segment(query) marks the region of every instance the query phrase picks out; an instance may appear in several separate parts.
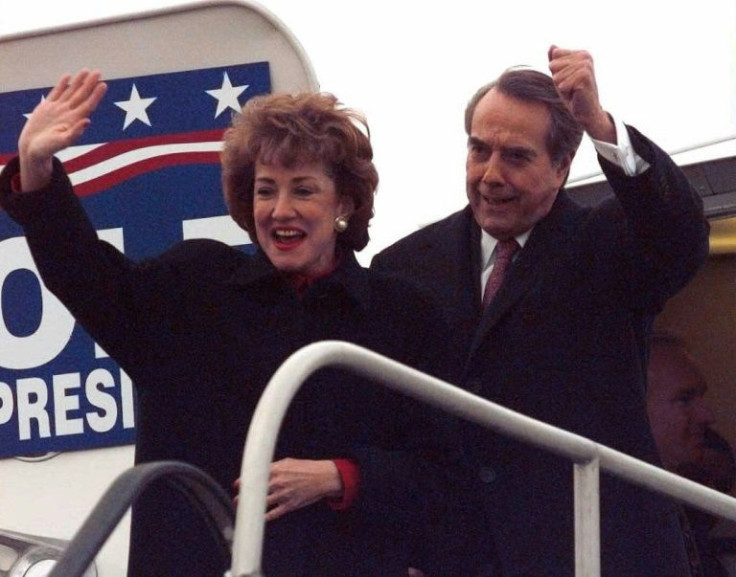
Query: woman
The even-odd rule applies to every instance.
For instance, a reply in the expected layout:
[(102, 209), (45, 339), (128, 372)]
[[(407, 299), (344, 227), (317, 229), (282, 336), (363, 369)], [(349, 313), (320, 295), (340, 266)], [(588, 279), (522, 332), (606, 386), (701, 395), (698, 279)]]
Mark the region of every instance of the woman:
[[(92, 336), (132, 378), (138, 395), (137, 462), (176, 458), (198, 466), (227, 488), (238, 475), (245, 435), (255, 404), (272, 374), (289, 355), (308, 343), (326, 339), (347, 340), (438, 376), (444, 328), (434, 307), (408, 286), (360, 267), (353, 253), (366, 245), (377, 180), (369, 139), (358, 126), (365, 121), (326, 94), (278, 95), (251, 100), (226, 134), (222, 158), (225, 195), (229, 211), (260, 248), (253, 256), (211, 240), (184, 241), (150, 262), (135, 263), (96, 237), (55, 154), (79, 138), (106, 89), (97, 72), (82, 71), (73, 78), (63, 77), (29, 119), (19, 139), (19, 158), (9, 163), (0, 179), (0, 202), (22, 226), (44, 281)], [(446, 453), (438, 416), (422, 405), (339, 369), (324, 369), (308, 380), (292, 404), (282, 427), (269, 484), (264, 570), (268, 576), (406, 576), (411, 542), (419, 530), (444, 521), (446, 513), (431, 505), (446, 502), (448, 488), (440, 461)], [(184, 508), (179, 498), (160, 489), (144, 495), (134, 506), (129, 575), (221, 575), (225, 570), (195, 514)]]

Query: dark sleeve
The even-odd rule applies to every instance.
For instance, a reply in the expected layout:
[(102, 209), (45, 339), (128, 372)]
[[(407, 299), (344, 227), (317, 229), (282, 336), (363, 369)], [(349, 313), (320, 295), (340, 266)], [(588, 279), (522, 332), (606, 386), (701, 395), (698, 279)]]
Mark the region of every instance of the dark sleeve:
[[(645, 309), (656, 313), (663, 307), (665, 302), (688, 283), (704, 263), (708, 254), (709, 225), (704, 214), (702, 200), (682, 171), (664, 151), (632, 127), (627, 126), (634, 150), (651, 166), (642, 173), (632, 177), (626, 176), (620, 168), (599, 157), (599, 162), (615, 194), (623, 214), (617, 234), (608, 238), (608, 256), (621, 262), (624, 269), (618, 272), (619, 291), (628, 306)], [(604, 206), (600, 211), (604, 212), (611, 207)]]
[(407, 236), (395, 242), (374, 255), (371, 260), (370, 269), (381, 273), (395, 275), (412, 281), (415, 286), (422, 288), (421, 282), (425, 279), (418, 279), (413, 276), (414, 268), (420, 264), (425, 265), (417, 260), (417, 255), (429, 254), (434, 257), (430, 242), (425, 238), (429, 227)]
[(170, 256), (137, 263), (129, 259), (115, 247), (99, 238), (74, 191), (61, 163), (55, 158), (52, 177), (48, 186), (40, 190), (21, 193), (13, 192), (12, 179), (18, 174), (19, 166), (16, 158), (8, 164), (0, 176), (0, 203), (12, 218), (22, 226), (33, 258), (44, 284), (65, 306), (90, 335), (134, 379), (147, 363), (155, 366), (156, 343), (163, 342), (179, 300), (176, 292), (187, 283), (176, 281), (182, 270), (177, 264), (176, 250)]
[(44, 284), (69, 310), (73, 315), (109, 354), (116, 356), (116, 341), (122, 336), (130, 337), (134, 331), (131, 322), (132, 316), (125, 314), (124, 280), (132, 269), (132, 264), (114, 247), (98, 239), (96, 231), (84, 211), (60, 162), (54, 159), (51, 181), (45, 188), (35, 191), (20, 193), (13, 192), (11, 183), (19, 168), (17, 158), (7, 165), (0, 178), (0, 202), (11, 217), (22, 226), (32, 255)]
[(387, 273), (393, 273), (400, 274), (402, 271), (398, 264), (403, 261), (405, 262), (407, 257), (402, 249), (402, 245), (395, 244), (374, 255), (371, 260), (370, 266), (371, 270)]

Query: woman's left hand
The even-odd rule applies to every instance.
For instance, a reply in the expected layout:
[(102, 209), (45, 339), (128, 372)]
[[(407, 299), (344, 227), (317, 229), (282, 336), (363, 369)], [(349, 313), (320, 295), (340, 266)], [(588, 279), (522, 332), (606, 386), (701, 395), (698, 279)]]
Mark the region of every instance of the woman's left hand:
[(268, 489), (266, 521), (270, 521), (278, 518), (289, 512), (305, 507), (326, 497), (338, 498), (342, 495), (343, 489), (342, 483), (337, 467), (332, 460), (308, 460), (285, 458), (271, 464)]

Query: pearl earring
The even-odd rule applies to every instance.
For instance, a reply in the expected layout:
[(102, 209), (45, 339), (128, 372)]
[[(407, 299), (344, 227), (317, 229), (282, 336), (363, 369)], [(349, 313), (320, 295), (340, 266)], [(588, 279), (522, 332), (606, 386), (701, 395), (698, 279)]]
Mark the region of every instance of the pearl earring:
[(343, 216), (339, 216), (335, 218), (334, 225), (334, 230), (339, 233), (344, 232), (348, 227), (348, 219)]

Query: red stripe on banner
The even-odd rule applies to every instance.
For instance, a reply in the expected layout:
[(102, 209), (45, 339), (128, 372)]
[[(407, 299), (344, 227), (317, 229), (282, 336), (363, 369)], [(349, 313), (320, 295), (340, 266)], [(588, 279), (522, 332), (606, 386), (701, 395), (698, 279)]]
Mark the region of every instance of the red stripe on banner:
[(219, 152), (198, 152), (166, 154), (131, 164), (86, 182), (75, 185), (74, 189), (77, 196), (82, 197), (93, 195), (144, 173), (151, 172), (160, 168), (179, 165), (192, 164), (219, 164), (220, 160)]
[(215, 130), (186, 133), (181, 133), (136, 139), (115, 141), (104, 144), (78, 157), (67, 160), (64, 164), (68, 173), (84, 169), (119, 155), (134, 150), (154, 146), (173, 144), (221, 141), (224, 132), (223, 128)]

